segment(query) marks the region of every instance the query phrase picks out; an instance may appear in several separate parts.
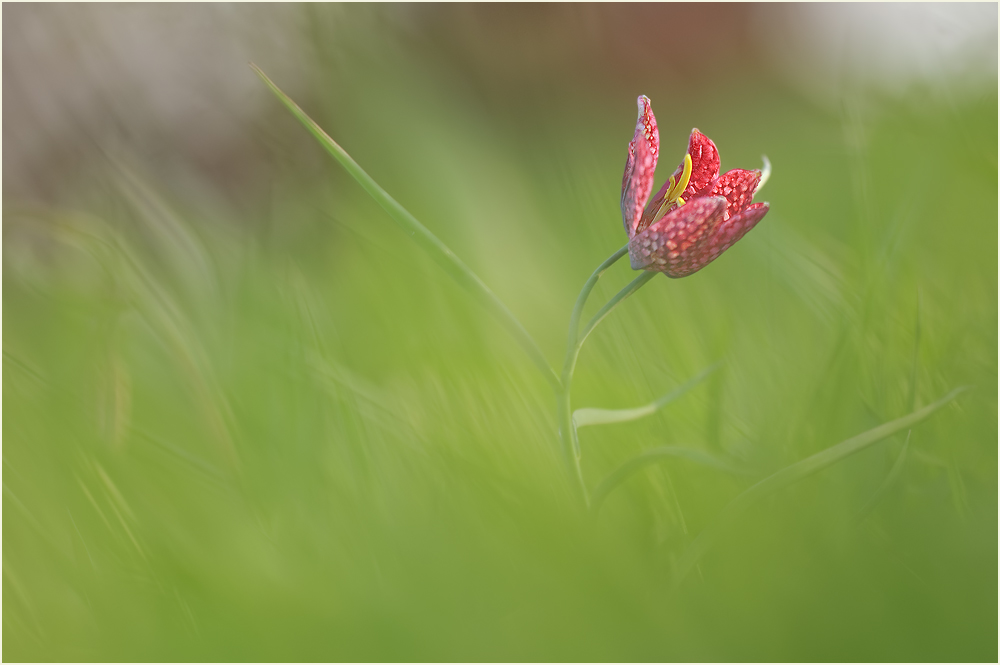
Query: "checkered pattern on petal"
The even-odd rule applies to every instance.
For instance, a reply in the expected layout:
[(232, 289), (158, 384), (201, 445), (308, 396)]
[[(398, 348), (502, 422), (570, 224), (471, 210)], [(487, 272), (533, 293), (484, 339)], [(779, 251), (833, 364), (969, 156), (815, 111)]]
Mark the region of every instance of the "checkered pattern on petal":
[(757, 203), (750, 206), (743, 211), (721, 222), (708, 234), (706, 242), (698, 250), (703, 262), (694, 269), (700, 269), (715, 259), (739, 240), (761, 220), (769, 210), (768, 203)]
[(663, 272), (672, 277), (684, 276), (699, 269), (701, 246), (713, 228), (721, 222), (726, 208), (726, 200), (721, 197), (701, 197), (672, 211), (631, 240), (629, 244), (630, 261), (633, 269), (645, 269)]
[[(690, 136), (688, 151), (692, 160), (692, 173), (688, 184), (680, 197), (687, 200), (696, 196), (708, 196), (706, 189), (719, 174), (721, 162), (719, 154), (714, 142), (697, 129), (693, 129)], [(674, 175), (679, 178), (683, 170), (683, 160)]]
[(750, 204), (760, 181), (761, 175), (760, 170), (752, 170), (734, 169), (723, 174), (716, 179), (706, 191), (705, 196), (724, 196), (727, 200), (727, 208), (725, 220), (745, 210)]
[(643, 210), (652, 190), (655, 169), (658, 155), (659, 141), (658, 130), (649, 99), (641, 95), (637, 101), (639, 112), (633, 140), (629, 143), (627, 160), (623, 176), (621, 206), (624, 227), (630, 238), (634, 236), (643, 214)]

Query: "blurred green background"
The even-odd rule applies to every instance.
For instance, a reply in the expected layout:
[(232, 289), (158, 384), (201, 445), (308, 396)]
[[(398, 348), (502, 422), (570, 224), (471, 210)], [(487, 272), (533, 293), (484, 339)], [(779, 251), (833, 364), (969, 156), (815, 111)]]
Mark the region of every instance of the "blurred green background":
[[(4, 6), (3, 31), (3, 660), (218, 660), (997, 661), (997, 5), (686, 5), (492, 5)], [(625, 242), (619, 210), (621, 176), (639, 93), (650, 96), (660, 126), (662, 181), (681, 158), (692, 126), (716, 140), (725, 168), (758, 168), (765, 152), (775, 171), (759, 197), (773, 206), (761, 225), (704, 271), (678, 282), (659, 276), (616, 311), (589, 339), (577, 369), (573, 406), (621, 408), (645, 404), (720, 359), (721, 369), (681, 400), (646, 420), (581, 430), (585, 477), (592, 487), (631, 456), (655, 446), (681, 445), (723, 457), (742, 474), (677, 459), (648, 467), (611, 494), (596, 520), (583, 514), (561, 465), (552, 391), (500, 327), (413, 244), (291, 117), (245, 64), (261, 66), (384, 187), (469, 264), (507, 304), (557, 365), (573, 300), (593, 268)], [(897, 435), (754, 506), (677, 589), (670, 581), (679, 556), (730, 500), (767, 474), (921, 406), (966, 383), (975, 388), (909, 432)], [(597, 286), (589, 314), (633, 277), (623, 261)]]

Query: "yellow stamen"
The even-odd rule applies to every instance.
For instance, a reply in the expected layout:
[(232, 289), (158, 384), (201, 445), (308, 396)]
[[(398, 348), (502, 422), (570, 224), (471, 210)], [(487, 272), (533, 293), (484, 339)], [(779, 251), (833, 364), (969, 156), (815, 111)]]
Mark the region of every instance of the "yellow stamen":
[(674, 202), (679, 205), (684, 205), (684, 201), (680, 196), (688, 186), (692, 171), (692, 160), (690, 154), (685, 154), (680, 178), (676, 180), (673, 175), (670, 177), (668, 190), (661, 205), (654, 216), (652, 221), (655, 222), (664, 216)]
[(670, 189), (667, 196), (668, 200), (677, 200), (689, 184), (692, 171), (692, 160), (690, 154), (685, 154), (683, 164), (682, 173), (680, 178)]

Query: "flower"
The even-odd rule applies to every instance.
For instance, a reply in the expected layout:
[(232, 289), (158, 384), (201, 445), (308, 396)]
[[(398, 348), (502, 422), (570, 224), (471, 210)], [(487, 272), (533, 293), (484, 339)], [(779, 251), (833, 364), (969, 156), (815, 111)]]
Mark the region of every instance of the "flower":
[(692, 129), (687, 153), (676, 170), (647, 205), (652, 188), (659, 147), (659, 135), (649, 99), (641, 95), (637, 100), (639, 113), (634, 137), (630, 144), (622, 185), (621, 207), (625, 229), (629, 237), (629, 252), (632, 268), (659, 271), (673, 278), (688, 276), (704, 267), (741, 238), (763, 218), (770, 206), (766, 203), (750, 203), (761, 182), (761, 171), (737, 169), (719, 175), (720, 159), (715, 144), (697, 129)]

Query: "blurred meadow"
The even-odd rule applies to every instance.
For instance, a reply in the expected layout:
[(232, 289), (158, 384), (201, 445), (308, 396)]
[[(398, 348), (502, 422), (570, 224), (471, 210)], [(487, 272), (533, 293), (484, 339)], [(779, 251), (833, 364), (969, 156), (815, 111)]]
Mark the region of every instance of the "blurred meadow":
[[(14, 5), (3, 12), (3, 660), (328, 661), (997, 661), (997, 5), (433, 5)], [(585, 513), (563, 468), (552, 392), (542, 376), (502, 328), (414, 244), (292, 117), (246, 64), (255, 62), (398, 200), (465, 261), (505, 302), (558, 368), (574, 299), (593, 268), (626, 242), (619, 207), (622, 172), (639, 93), (651, 98), (662, 142), (657, 188), (683, 155), (692, 126), (718, 144), (724, 168), (758, 168), (765, 153), (775, 171), (759, 195), (772, 209), (757, 229), (701, 272), (679, 281), (658, 276), (611, 315), (589, 338), (577, 366), (573, 407), (627, 408), (649, 403), (718, 361), (719, 369), (679, 400), (642, 421), (580, 429), (585, 479), (591, 488), (636, 454), (667, 444), (699, 453), (649, 464), (610, 494), (596, 516)], [(728, 527), (679, 586), (671, 580), (688, 547), (738, 494), (775, 471), (933, 402), (963, 384), (973, 386), (930, 418), (759, 502)], [(588, 316), (634, 277), (625, 260), (608, 270), (588, 303)]]

